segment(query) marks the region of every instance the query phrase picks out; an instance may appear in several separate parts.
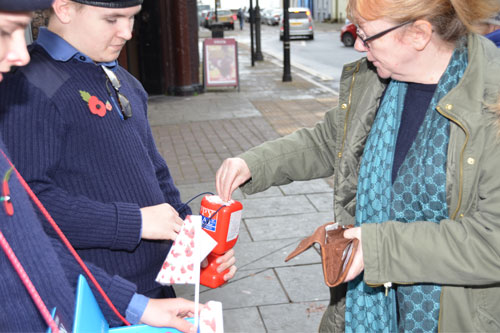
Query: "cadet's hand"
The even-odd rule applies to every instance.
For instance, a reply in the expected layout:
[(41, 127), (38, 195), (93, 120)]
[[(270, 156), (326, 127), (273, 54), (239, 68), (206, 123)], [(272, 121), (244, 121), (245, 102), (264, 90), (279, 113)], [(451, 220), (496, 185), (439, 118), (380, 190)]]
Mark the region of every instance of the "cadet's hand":
[[(150, 299), (141, 318), (141, 323), (157, 327), (172, 327), (184, 332), (196, 332), (194, 325), (183, 319), (185, 318), (194, 316), (194, 302), (181, 298), (169, 298), (167, 299)], [(200, 311), (206, 306), (200, 303)]]
[(169, 204), (164, 203), (158, 205), (141, 208), (142, 222), (142, 234), (140, 238), (154, 240), (175, 240), (183, 225), (183, 221), (179, 216), (178, 212)]
[[(234, 249), (229, 249), (231, 250), (227, 251), (224, 255), (217, 258), (216, 263), (218, 264), (217, 268), (217, 272), (220, 273), (224, 271), (229, 268), (229, 272), (224, 275), (224, 280), (227, 281), (233, 278), (236, 272), (237, 268), (234, 264), (235, 264)], [(206, 267), (208, 264), (207, 258), (202, 262), (201, 266), (202, 268)]]
[(345, 280), (347, 282), (352, 280), (358, 276), (364, 269), (363, 252), (362, 248), (361, 231), (361, 227), (354, 227), (356, 228), (351, 228), (344, 231), (344, 237), (350, 239), (358, 238), (359, 242), (356, 253), (354, 255), (353, 261)]
[(216, 189), (219, 196), (223, 201), (229, 201), (234, 190), (249, 179), (251, 178), (251, 174), (249, 169), (246, 163), (243, 159), (239, 158), (227, 158), (222, 164), (218, 170), (216, 174)]

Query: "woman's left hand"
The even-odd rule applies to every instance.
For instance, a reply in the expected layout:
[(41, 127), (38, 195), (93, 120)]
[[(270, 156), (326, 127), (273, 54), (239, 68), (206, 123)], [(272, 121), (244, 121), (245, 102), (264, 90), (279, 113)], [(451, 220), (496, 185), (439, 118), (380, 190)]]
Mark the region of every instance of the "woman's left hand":
[(364, 269), (363, 253), (362, 246), (361, 231), (361, 227), (357, 227), (348, 229), (344, 233), (344, 237), (350, 239), (358, 238), (359, 244), (356, 251), (354, 255), (353, 261), (351, 266), (346, 277), (345, 282), (351, 281), (357, 277)]

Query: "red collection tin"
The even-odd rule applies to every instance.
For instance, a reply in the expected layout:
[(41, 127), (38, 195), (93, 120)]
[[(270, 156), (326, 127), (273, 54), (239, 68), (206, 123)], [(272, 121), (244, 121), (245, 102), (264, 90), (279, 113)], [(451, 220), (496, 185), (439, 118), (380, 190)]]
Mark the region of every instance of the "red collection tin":
[(217, 274), (216, 269), (218, 265), (215, 262), (218, 257), (221, 256), (234, 246), (238, 238), (239, 230), (242, 214), (242, 205), (239, 201), (232, 200), (228, 202), (224, 202), (216, 195), (210, 195), (204, 197), (201, 202), (200, 213), (202, 217), (202, 227), (218, 244), (212, 251), (207, 258), (209, 262), (209, 266), (201, 270), (201, 284), (212, 288), (216, 288), (224, 283), (223, 277), (229, 270)]

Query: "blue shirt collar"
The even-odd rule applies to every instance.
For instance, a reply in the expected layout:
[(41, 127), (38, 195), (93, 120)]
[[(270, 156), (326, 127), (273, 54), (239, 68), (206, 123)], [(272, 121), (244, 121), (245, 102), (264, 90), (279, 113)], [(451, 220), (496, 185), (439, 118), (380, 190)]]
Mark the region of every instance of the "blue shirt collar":
[[(41, 46), (54, 60), (59, 61), (65, 62), (70, 60), (75, 59), (81, 62), (91, 63), (96, 64), (92, 59), (72, 46), (68, 42), (58, 35), (49, 30), (45, 27), (41, 27), (39, 30), (39, 34), (37, 39), (35, 43)], [(97, 63), (97, 65), (104, 65), (114, 70), (118, 64), (116, 59), (111, 62), (107, 62)]]

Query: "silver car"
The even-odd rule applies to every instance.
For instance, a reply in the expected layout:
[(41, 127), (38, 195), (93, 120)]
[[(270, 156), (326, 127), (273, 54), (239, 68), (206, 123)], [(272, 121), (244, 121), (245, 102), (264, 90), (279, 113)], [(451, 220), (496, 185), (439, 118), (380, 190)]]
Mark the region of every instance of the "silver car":
[(271, 9), (266, 12), (266, 22), (267, 24), (272, 26), (277, 25), (279, 24), (281, 16), (283, 13), (283, 9)]
[[(314, 39), (314, 29), (313, 22), (310, 10), (307, 8), (298, 7), (296, 8), (289, 8), (289, 28), (290, 37), (303, 37), (311, 39)], [(284, 29), (283, 28), (283, 18), (280, 21), (280, 40), (283, 40)]]

